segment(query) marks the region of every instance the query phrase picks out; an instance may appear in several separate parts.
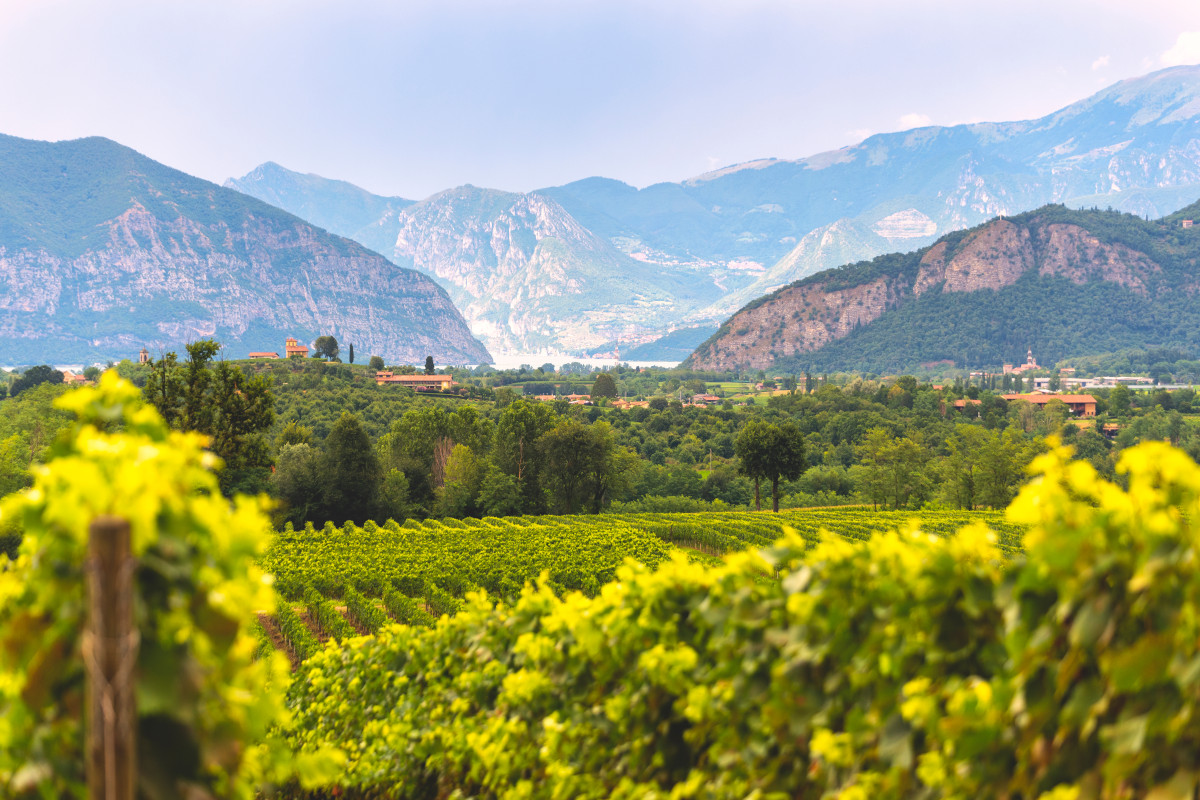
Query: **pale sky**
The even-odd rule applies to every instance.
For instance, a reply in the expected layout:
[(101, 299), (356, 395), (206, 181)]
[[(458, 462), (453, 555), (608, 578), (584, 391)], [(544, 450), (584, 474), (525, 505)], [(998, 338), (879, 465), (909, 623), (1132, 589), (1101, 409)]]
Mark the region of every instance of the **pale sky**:
[(498, 0), (472, 2), (408, 0), (207, 0), (202, 3), (154, 0), (0, 0), (0, 133), (51, 140), (104, 135), (174, 167), (220, 183), (270, 159), (292, 169), (351, 181), (375, 192), (418, 199), (462, 183), (524, 191), (600, 174), (639, 186), (691, 177), (717, 167), (764, 157), (796, 158), (854, 143), (866, 135), (926, 124), (1016, 120), (1042, 116), (1119, 80), (1175, 64), (1200, 62), (1200, 4), (1194, 0), (840, 0), (836, 2), (779, 2), (775, 0)]

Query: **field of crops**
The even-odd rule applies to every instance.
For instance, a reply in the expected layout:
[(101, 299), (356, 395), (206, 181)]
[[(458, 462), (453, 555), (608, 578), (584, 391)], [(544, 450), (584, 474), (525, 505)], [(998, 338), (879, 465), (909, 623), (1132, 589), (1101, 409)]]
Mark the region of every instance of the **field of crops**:
[(355, 525), (284, 530), (276, 536), (262, 563), (275, 577), (281, 600), (274, 615), (261, 614), (264, 643), (285, 648), (297, 662), (316, 652), (323, 640), (373, 632), (388, 621), (429, 626), (439, 615), (456, 613), (466, 592), (483, 589), (491, 596), (514, 600), (525, 583), (547, 573), (549, 586), (557, 593), (577, 590), (591, 596), (612, 579), (628, 557), (654, 568), (682, 549), (694, 559), (711, 560), (729, 552), (772, 545), (787, 525), (815, 544), (822, 533), (857, 540), (916, 521), (925, 533), (946, 536), (973, 522), (982, 522), (995, 531), (1002, 551), (1012, 553), (1020, 548), (1021, 532), (996, 512), (893, 512), (832, 508), (779, 513), (725, 512), (515, 517)]

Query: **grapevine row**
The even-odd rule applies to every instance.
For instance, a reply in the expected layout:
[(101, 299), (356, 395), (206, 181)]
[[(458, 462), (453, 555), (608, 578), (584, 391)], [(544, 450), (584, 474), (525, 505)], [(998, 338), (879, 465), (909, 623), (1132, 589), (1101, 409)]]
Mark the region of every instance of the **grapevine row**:
[(294, 658), (300, 661), (305, 660), (315, 653), (320, 650), (320, 644), (293, 608), (290, 603), (280, 597), (276, 609), (276, 621), (287, 648)]
[(755, 512), (659, 513), (620, 515), (537, 516), (376, 524), (288, 528), (277, 535), (262, 565), (276, 576), (276, 586), (285, 597), (300, 598), (309, 586), (324, 596), (345, 598), (349, 590), (378, 599), (390, 588), (410, 597), (423, 597), (433, 615), (455, 614), (465, 593), (482, 589), (492, 596), (513, 600), (525, 583), (547, 572), (550, 587), (558, 592), (578, 590), (593, 597), (602, 585), (612, 580), (627, 557), (653, 568), (667, 561), (676, 548), (685, 548), (703, 559), (741, 550), (771, 546), (787, 526), (812, 545), (828, 534), (855, 541), (915, 523), (926, 533), (944, 537), (972, 522), (982, 522), (995, 531), (1001, 552), (1011, 555), (1021, 549), (1021, 530), (993, 512), (879, 512), (857, 508), (760, 514)]

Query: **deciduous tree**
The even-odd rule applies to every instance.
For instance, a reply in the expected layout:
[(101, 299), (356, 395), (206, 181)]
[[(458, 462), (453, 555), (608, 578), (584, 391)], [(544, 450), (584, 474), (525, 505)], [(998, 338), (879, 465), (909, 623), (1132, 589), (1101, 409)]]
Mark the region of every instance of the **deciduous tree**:
[(601, 397), (610, 398), (615, 398), (617, 395), (617, 388), (614, 378), (608, 373), (601, 372), (596, 378), (591, 389), (591, 398), (597, 398)]
[(270, 377), (247, 375), (239, 368), (220, 361), (215, 368), (210, 365), (222, 346), (214, 340), (204, 339), (186, 345), (187, 361), (178, 365), (176, 353), (170, 352), (152, 364), (143, 394), (172, 428), (198, 432), (210, 437), (209, 449), (223, 460), (225, 467), (219, 475), (221, 490), (228, 495), (236, 491), (261, 492), (265, 487), (271, 462), (269, 449), (261, 434), (274, 422), (274, 399), (270, 390)]
[(520, 514), (521, 499), (516, 480), (510, 475), (502, 471), (497, 466), (493, 465), (488, 468), (481, 485), (479, 497), (479, 504), (483, 513), (488, 516), (506, 516)]
[(772, 484), (773, 511), (778, 512), (779, 482), (781, 478), (793, 480), (803, 473), (806, 466), (803, 435), (794, 423), (787, 422), (777, 425), (755, 419), (744, 426), (735, 443), (735, 450), (738, 457), (740, 470), (754, 480), (756, 509), (761, 510), (759, 479), (770, 479)]
[(320, 452), (307, 442), (283, 443), (276, 457), (275, 471), (270, 478), (271, 493), (282, 501), (278, 522), (289, 521), (295, 526), (299, 527), (314, 519), (324, 500), (324, 482), (320, 473)]
[(25, 390), (44, 383), (59, 384), (63, 383), (64, 379), (63, 373), (48, 365), (40, 365), (29, 368), (16, 379), (9, 388), (9, 392), (13, 397)]
[(338, 341), (333, 335), (324, 335), (318, 337), (314, 344), (314, 357), (322, 357), (331, 360), (338, 358), (340, 350)]
[(541, 487), (542, 462), (537, 445), (539, 438), (555, 425), (556, 416), (550, 408), (543, 404), (517, 398), (505, 407), (498, 421), (496, 428), (493, 461), (502, 471), (514, 478), (521, 500), (521, 512), (526, 513), (540, 513), (545, 507), (545, 497)]
[(459, 517), (472, 515), (477, 512), (475, 503), (483, 476), (483, 464), (470, 447), (464, 444), (455, 444), (446, 463), (443, 484), (435, 491), (434, 515), (441, 517)]

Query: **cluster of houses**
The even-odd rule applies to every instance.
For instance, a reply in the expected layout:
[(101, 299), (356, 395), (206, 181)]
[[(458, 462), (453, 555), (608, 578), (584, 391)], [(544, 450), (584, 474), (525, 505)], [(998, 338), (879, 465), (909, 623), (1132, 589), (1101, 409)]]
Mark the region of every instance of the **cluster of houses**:
[[(391, 371), (378, 371), (373, 375), (377, 385), (398, 385), (407, 386), (418, 391), (447, 391), (457, 385), (451, 375), (403, 374), (397, 374)], [(298, 358), (303, 359), (309, 356), (309, 348), (293, 337), (288, 337), (285, 341), (284, 358)], [(275, 360), (281, 358), (278, 352), (270, 351), (255, 351), (247, 354), (250, 360)], [(139, 353), (138, 364), (148, 364), (152, 361), (147, 349), (143, 347)], [(83, 381), (82, 376), (71, 376), (71, 373), (64, 373), (66, 382)]]
[[(551, 402), (559, 400), (565, 400), (572, 405), (592, 405), (593, 401), (591, 395), (574, 394), (564, 395), (545, 394), (541, 395), (532, 395), (528, 398), (542, 402)], [(709, 394), (694, 394), (689, 403), (684, 403), (685, 406), (708, 406), (722, 403), (724, 399), (718, 396)], [(649, 407), (649, 400), (635, 401), (619, 398), (615, 398), (610, 403), (611, 407), (621, 410), (627, 410), (638, 407)]]
[(1037, 364), (1030, 347), (1027, 351), (1027, 361), (1023, 364), (1016, 366), (1012, 364), (1003, 364), (1003, 374), (1022, 374), (1029, 371), (1035, 371), (1043, 368)]
[[(1063, 403), (1073, 415), (1081, 417), (1096, 417), (1096, 400), (1091, 394), (1065, 394), (1046, 392), (1039, 392), (1030, 394), (1005, 394), (1000, 396), (1007, 401), (1022, 401), (1027, 402), (1036, 407), (1041, 408), (1052, 402), (1057, 401)], [(977, 399), (963, 398), (953, 402), (951, 406), (960, 411), (970, 405), (977, 405), (983, 402)]]
[[(374, 378), (378, 386), (389, 385), (401, 385), (420, 391), (447, 391), (456, 385), (451, 375), (397, 374), (392, 371), (375, 371)], [(285, 343), (285, 358), (307, 358), (309, 353), (308, 347), (298, 342), (295, 338), (289, 337)], [(250, 352), (248, 358), (253, 359), (279, 359), (277, 352)]]

